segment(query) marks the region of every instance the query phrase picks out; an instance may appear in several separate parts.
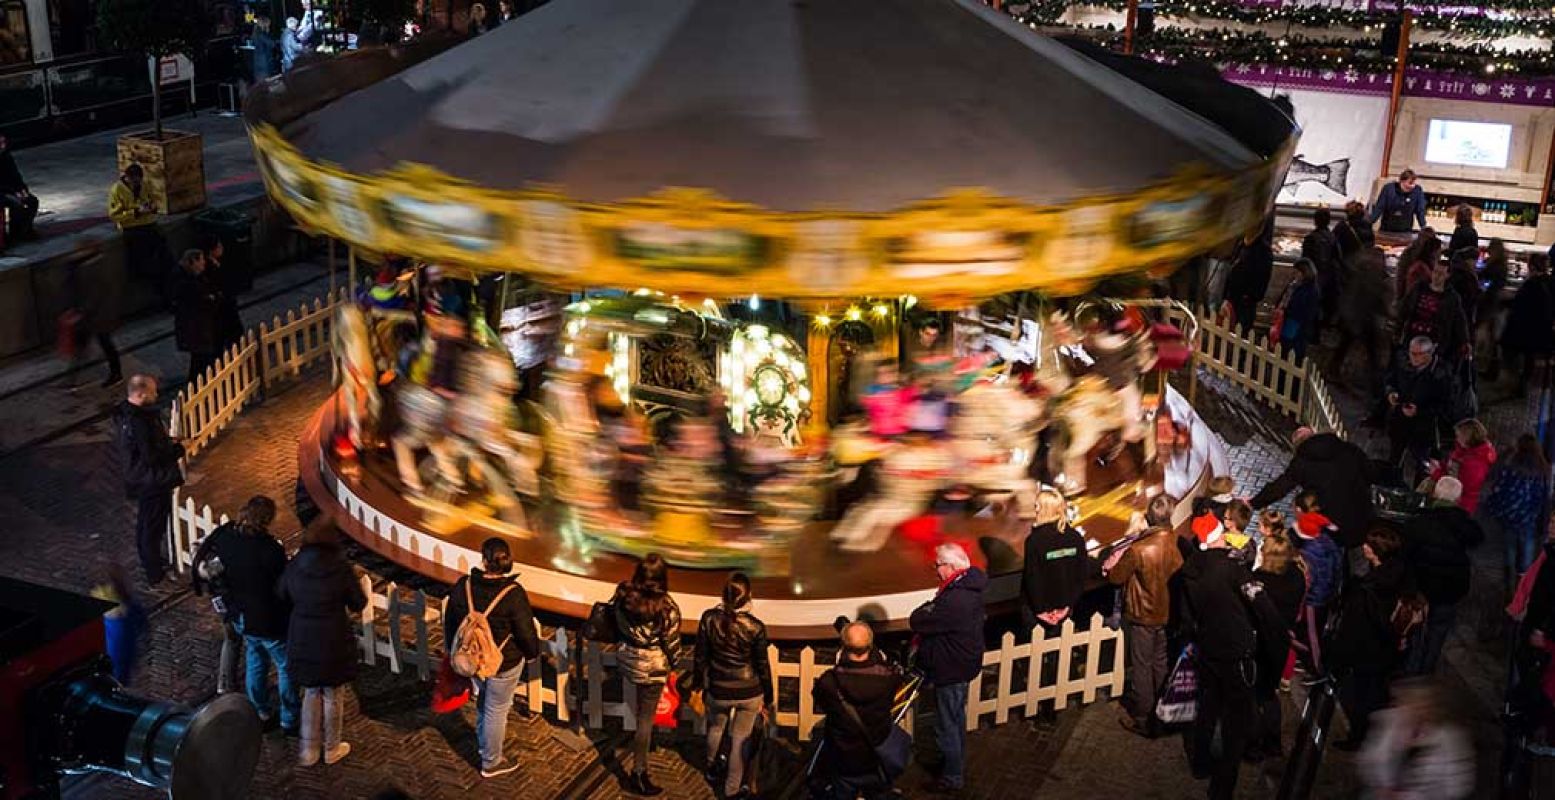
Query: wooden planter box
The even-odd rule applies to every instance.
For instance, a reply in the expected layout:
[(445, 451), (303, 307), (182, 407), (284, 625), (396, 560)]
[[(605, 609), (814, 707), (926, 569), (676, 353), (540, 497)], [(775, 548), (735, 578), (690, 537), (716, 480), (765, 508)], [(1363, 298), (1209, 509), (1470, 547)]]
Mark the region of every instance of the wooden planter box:
[(151, 131), (123, 135), (117, 141), (118, 166), (121, 173), (131, 163), (139, 163), (145, 171), (145, 191), (161, 214), (181, 213), (202, 207), (206, 204), (205, 177), (203, 162), (203, 140), (200, 134), (166, 130), (159, 141)]

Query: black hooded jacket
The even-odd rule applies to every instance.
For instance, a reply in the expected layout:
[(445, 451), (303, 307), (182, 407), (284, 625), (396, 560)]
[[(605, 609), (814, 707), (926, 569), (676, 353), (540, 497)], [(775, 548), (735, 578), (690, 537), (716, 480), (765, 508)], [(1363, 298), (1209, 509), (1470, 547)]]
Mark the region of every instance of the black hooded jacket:
[(1298, 487), (1315, 492), (1324, 514), (1337, 525), (1339, 542), (1348, 547), (1360, 546), (1374, 513), (1368, 458), (1360, 448), (1331, 433), (1319, 433), (1309, 437), (1296, 447), (1293, 457), (1285, 471), (1256, 494), (1250, 502), (1253, 507), (1262, 508), (1279, 500)]
[(178, 465), (184, 454), (182, 446), (170, 438), (155, 408), (139, 406), (124, 400), (114, 407), (113, 416), (116, 443), (121, 459), (127, 498), (138, 499), (171, 491), (185, 480)]
[(349, 683), (356, 675), (360, 658), (355, 626), (349, 614), (364, 609), (368, 599), (341, 548), (332, 544), (309, 544), (302, 547), (286, 568), (280, 583), (281, 597), (292, 604), (287, 637), (288, 666), (295, 682), (302, 687), (332, 687)]
[(1411, 519), (1404, 527), (1405, 559), (1413, 571), (1416, 587), (1431, 604), (1455, 604), (1469, 593), (1472, 567), (1467, 551), (1484, 541), (1484, 534), (1478, 523), (1461, 507), (1453, 505), (1430, 508)]

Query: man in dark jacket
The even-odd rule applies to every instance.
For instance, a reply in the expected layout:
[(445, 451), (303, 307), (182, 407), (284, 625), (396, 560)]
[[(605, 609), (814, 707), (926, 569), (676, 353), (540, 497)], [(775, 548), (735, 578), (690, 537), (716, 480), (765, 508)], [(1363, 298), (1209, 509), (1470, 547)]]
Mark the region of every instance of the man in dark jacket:
[(514, 572), (510, 548), (505, 540), (493, 536), (482, 544), (483, 568), (477, 568), (457, 582), (450, 592), (445, 619), (445, 640), (452, 649), (459, 628), (472, 608), (485, 613), (493, 639), (502, 649), (502, 663), (498, 672), (488, 679), (474, 679), (480, 691), (476, 730), (482, 777), (489, 778), (515, 771), (519, 763), (503, 755), (503, 743), (517, 685), (522, 675), (525, 659), (538, 658), (540, 647), (530, 603)]
[(1359, 547), (1374, 513), (1368, 458), (1363, 450), (1331, 433), (1316, 433), (1312, 428), (1303, 426), (1297, 429), (1292, 436), (1294, 451), (1291, 461), (1281, 474), (1265, 486), (1251, 499), (1250, 504), (1260, 510), (1280, 500), (1297, 487), (1315, 492), (1322, 512), (1338, 526), (1338, 541), (1348, 547)]
[(1330, 228), (1331, 214), (1327, 208), (1318, 208), (1313, 214), (1313, 229), (1303, 238), (1301, 256), (1312, 263), (1320, 295), (1321, 327), (1327, 327), (1336, 323), (1338, 316), (1338, 303), (1341, 286), (1341, 256), (1335, 235)]
[(1387, 683), (1398, 662), (1399, 642), (1393, 619), (1401, 598), (1414, 593), (1413, 578), (1402, 552), (1402, 538), (1395, 530), (1378, 527), (1368, 532), (1363, 552), (1370, 564), (1370, 570), (1358, 579), (1347, 583), (1341, 592), (1339, 620), (1333, 630), (1327, 652), (1328, 667), (1338, 681), (1340, 700), (1349, 725), (1349, 736), (1334, 744), (1337, 749), (1353, 752), (1365, 742), (1372, 712), (1383, 707), (1388, 698)]
[(1416, 586), (1429, 604), (1425, 623), (1410, 643), (1405, 669), (1409, 675), (1428, 675), (1434, 673), (1447, 637), (1455, 623), (1457, 606), (1469, 593), (1472, 569), (1468, 551), (1484, 541), (1484, 534), (1478, 523), (1458, 504), (1462, 493), (1462, 484), (1456, 477), (1444, 476), (1435, 483), (1432, 507), (1411, 519), (1404, 527), (1404, 559), (1413, 573)]
[(176, 346), (180, 350), (188, 353), (190, 362), (188, 380), (191, 385), (218, 359), (220, 346), (219, 315), (223, 300), (220, 289), (207, 269), (205, 254), (198, 249), (190, 249), (180, 260), (180, 268), (173, 282), (173, 298)]
[[(1190, 764), (1196, 777), (1210, 777), (1209, 797), (1213, 799), (1234, 797), (1240, 763), (1260, 716), (1255, 689), (1259, 668), (1259, 640), (1277, 636), (1288, 642), (1288, 633), (1278, 623), (1278, 615), (1254, 614), (1256, 602), (1270, 602), (1245, 565), (1234, 559), (1224, 535), (1216, 531), (1203, 542), (1204, 550), (1190, 558), (1184, 568), (1185, 623), (1198, 650), (1200, 706), (1193, 728)], [(1217, 727), (1222, 740), (1218, 755), (1211, 749)]]
[(1407, 451), (1418, 466), (1437, 444), (1439, 418), (1449, 406), (1450, 381), (1437, 358), (1437, 346), (1430, 338), (1418, 336), (1409, 341), (1406, 355), (1388, 376), (1385, 388), (1385, 398), (1388, 405), (1387, 429), (1390, 442), (1389, 462), (1396, 463)]
[(37, 237), (32, 224), (39, 208), (38, 198), (31, 193), (16, 164), (13, 153), (9, 150), (7, 137), (0, 133), (0, 207), (6, 210), (9, 223), (9, 239), (22, 242)]
[(184, 481), (179, 463), (185, 454), (183, 446), (169, 437), (157, 411), (158, 385), (156, 379), (144, 374), (133, 376), (128, 383), (126, 400), (115, 407), (113, 414), (116, 442), (123, 470), (127, 498), (137, 501), (136, 542), (138, 555), (148, 584), (154, 586), (166, 576), (167, 564), (162, 551), (172, 510), (172, 491)]
[(290, 609), (275, 591), (286, 565), (285, 547), (267, 530), (277, 513), (274, 501), (262, 495), (249, 499), (235, 521), (220, 526), (202, 542), (193, 560), (198, 584), (208, 583), (234, 620), (246, 653), (246, 693), (263, 721), (272, 717), (268, 684), (269, 663), (274, 663), (280, 700), (280, 725), (286, 733), (297, 731), (301, 697), (292, 682), (285, 651), (285, 641)]
[(1249, 334), (1256, 318), (1257, 308), (1267, 292), (1273, 269), (1273, 253), (1272, 249), (1273, 221), (1271, 217), (1259, 231), (1246, 236), (1238, 249), (1235, 261), (1227, 277), (1225, 288), (1225, 301), (1231, 305), (1238, 331), (1245, 336)]
[(1421, 228), (1427, 227), (1425, 212), (1426, 201), (1424, 191), (1418, 184), (1416, 173), (1406, 168), (1400, 175), (1397, 181), (1384, 186), (1374, 204), (1369, 220), (1374, 223), (1380, 222), (1382, 231), (1397, 233), (1409, 233), (1417, 222)]
[(1184, 564), (1169, 522), (1172, 502), (1153, 504), (1151, 516), (1143, 521), (1150, 527), (1140, 539), (1109, 557), (1104, 568), (1108, 582), (1123, 588), (1123, 621), (1129, 663), (1124, 707), (1120, 721), (1124, 728), (1136, 734), (1153, 737), (1156, 733), (1155, 710), (1158, 690), (1166, 683), (1169, 668), (1166, 629), (1170, 614), (1170, 580)]
[[(826, 743), (821, 756), (825, 774), (832, 776), (832, 797), (854, 799), (861, 793), (868, 798), (888, 796), (891, 788), (883, 778), (874, 748), (885, 742), (894, 723), (892, 712), (896, 694), (902, 683), (902, 676), (873, 645), (873, 633), (867, 622), (854, 621), (841, 630), (842, 651), (836, 666), (815, 681), (811, 694), (817, 705), (825, 714), (824, 733)], [(858, 719), (856, 723), (846, 706), (851, 706)]]
[(910, 617), (910, 627), (918, 640), (917, 664), (935, 688), (936, 722), (936, 741), (945, 760), (935, 785), (938, 791), (957, 791), (964, 785), (964, 748), (968, 684), (982, 668), (985, 611), (982, 593), (989, 582), (986, 573), (972, 565), (966, 551), (958, 544), (944, 544), (935, 549), (935, 570), (942, 584), (933, 599), (914, 610)]

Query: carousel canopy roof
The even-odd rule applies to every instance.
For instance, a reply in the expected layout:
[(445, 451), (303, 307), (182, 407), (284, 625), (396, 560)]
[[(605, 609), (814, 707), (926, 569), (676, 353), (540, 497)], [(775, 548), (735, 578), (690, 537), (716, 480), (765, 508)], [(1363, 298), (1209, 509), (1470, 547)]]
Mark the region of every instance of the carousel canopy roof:
[(734, 201), (787, 211), (888, 211), (956, 187), (979, 187), (998, 195), (1040, 206), (1129, 191), (1176, 177), (1191, 166), (1218, 173), (1242, 170), (1262, 158), (1217, 126), (1129, 78), (969, 0), (557, 0), (495, 30), (315, 111), (281, 131), (306, 156), (360, 174), (389, 170), (403, 162), (424, 164), (484, 187), (513, 190), (535, 183), (554, 185), (575, 201), (607, 203), (645, 196), (666, 186), (703, 187)]

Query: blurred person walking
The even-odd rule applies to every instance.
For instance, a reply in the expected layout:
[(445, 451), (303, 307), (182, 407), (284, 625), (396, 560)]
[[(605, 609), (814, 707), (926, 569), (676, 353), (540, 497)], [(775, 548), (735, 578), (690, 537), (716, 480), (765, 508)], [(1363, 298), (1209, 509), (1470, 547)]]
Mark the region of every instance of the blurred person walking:
[(368, 599), (339, 542), (339, 532), (327, 517), (321, 517), (305, 530), (302, 547), (287, 566), (277, 587), (282, 599), (292, 604), (288, 623), (286, 656), (295, 684), (303, 688), (298, 765), (335, 764), (350, 753), (350, 744), (343, 740), (345, 688), (358, 674), (359, 650), (351, 614), (365, 608)]
[(1511, 301), (1500, 341), (1507, 361), (1519, 361), (1518, 396), (1526, 395), (1536, 360), (1547, 356), (1555, 349), (1555, 282), (1550, 273), (1550, 259), (1543, 254), (1536, 253), (1529, 256), (1527, 277)]
[[(1311, 263), (1316, 286), (1320, 296), (1321, 315), (1314, 313), (1314, 323), (1320, 315), (1322, 328), (1333, 326), (1338, 320), (1338, 303), (1343, 284), (1343, 267), (1344, 260), (1334, 233), (1331, 229), (1331, 213), (1327, 207), (1317, 208), (1313, 215), (1313, 229), (1303, 238), (1301, 257)], [(1319, 340), (1319, 331), (1315, 327), (1310, 333), (1310, 340)]]
[(1484, 540), (1484, 533), (1463, 504), (1464, 484), (1458, 479), (1448, 475), (1437, 480), (1433, 489), (1431, 506), (1408, 521), (1403, 528), (1404, 558), (1413, 574), (1416, 587), (1429, 605), (1424, 623), (1409, 642), (1405, 670), (1410, 675), (1428, 675), (1435, 672), (1446, 641), (1456, 621), (1458, 605), (1469, 595), (1472, 571), (1469, 551)]
[[(96, 341), (108, 368), (108, 374), (100, 384), (100, 388), (109, 388), (123, 381), (120, 354), (111, 335), (120, 325), (119, 301), (124, 289), (121, 273), (112, 267), (105, 267), (101, 254), (93, 252), (85, 261), (73, 263), (67, 268), (66, 285), (72, 306), (62, 317), (61, 335), (70, 337), (63, 343), (70, 359), (66, 380), (67, 390), (74, 392), (80, 388), (78, 381), (85, 364), (89, 341)], [(93, 274), (91, 281), (82, 276), (89, 269)]]
[(1468, 732), (1447, 712), (1445, 696), (1436, 683), (1425, 679), (1400, 681), (1393, 689), (1393, 706), (1377, 712), (1372, 736), (1357, 758), (1357, 767), (1369, 797), (1378, 800), (1460, 800), (1474, 795), (1476, 774), (1474, 747)]
[(219, 316), (222, 301), (220, 289), (207, 271), (207, 262), (203, 253), (195, 248), (185, 252), (180, 261), (180, 270), (174, 285), (174, 325), (177, 348), (189, 355), (188, 383), (192, 387), (218, 359), (220, 341)]
[(1330, 671), (1339, 678), (1340, 701), (1349, 723), (1349, 736), (1335, 745), (1339, 750), (1352, 752), (1359, 749), (1366, 739), (1372, 714), (1386, 703), (1388, 683), (1399, 663), (1401, 651), (1400, 631), (1395, 628), (1395, 616), (1402, 598), (1414, 589), (1404, 556), (1402, 536), (1390, 529), (1377, 528), (1368, 532), (1363, 551), (1372, 568), (1366, 574), (1346, 585), (1340, 597), (1340, 616), (1326, 655)]
[(1544, 520), (1549, 517), (1550, 465), (1537, 438), (1526, 433), (1519, 436), (1512, 455), (1499, 463), (1490, 480), (1490, 487), (1481, 503), (1482, 517), (1500, 526), (1504, 543), (1504, 585), (1510, 590), (1531, 565), (1541, 544)]

